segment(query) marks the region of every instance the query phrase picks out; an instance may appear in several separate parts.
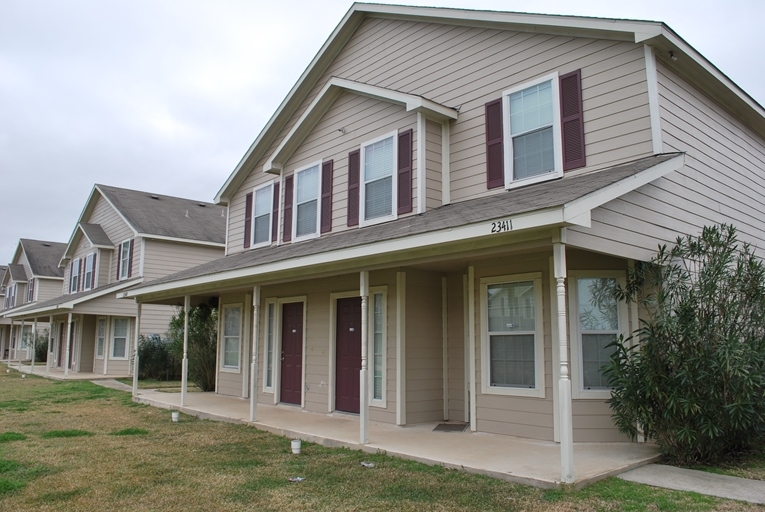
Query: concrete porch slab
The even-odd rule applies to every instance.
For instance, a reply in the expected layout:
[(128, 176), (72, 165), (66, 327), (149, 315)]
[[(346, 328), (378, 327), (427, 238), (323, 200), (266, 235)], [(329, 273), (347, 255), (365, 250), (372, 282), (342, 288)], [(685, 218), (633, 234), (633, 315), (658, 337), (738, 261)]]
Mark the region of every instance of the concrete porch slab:
[(26, 374), (33, 374), (38, 376), (55, 380), (71, 380), (75, 381), (86, 380), (90, 381), (97, 380), (124, 378), (130, 377), (124, 374), (98, 374), (90, 372), (78, 372), (70, 370), (69, 375), (65, 377), (63, 368), (54, 368), (46, 369), (45, 363), (37, 364), (33, 367), (28, 364), (15, 363), (8, 366), (10, 368)]
[[(389, 424), (369, 422), (369, 444), (359, 443), (359, 416), (342, 413), (324, 414), (309, 412), (295, 406), (284, 405), (258, 404), (256, 422), (249, 423), (249, 400), (206, 393), (188, 393), (186, 406), (180, 408), (180, 394), (142, 389), (134, 401), (162, 408), (175, 410), (204, 419), (243, 423), (283, 436), (332, 447), (345, 447), (373, 453), (381, 452), (403, 458), (454, 469), (458, 469), (537, 487), (550, 488), (560, 487), (560, 446), (556, 443), (478, 432), (433, 432), (436, 422), (402, 427)], [(596, 481), (660, 460), (659, 452), (654, 445), (639, 443), (574, 443), (575, 487), (580, 488)]]

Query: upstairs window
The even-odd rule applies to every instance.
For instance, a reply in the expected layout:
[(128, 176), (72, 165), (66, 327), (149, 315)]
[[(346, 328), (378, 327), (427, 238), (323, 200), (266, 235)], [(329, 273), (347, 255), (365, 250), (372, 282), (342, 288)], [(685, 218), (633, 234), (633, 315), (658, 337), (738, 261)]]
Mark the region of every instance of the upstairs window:
[(71, 265), (70, 280), (70, 293), (75, 293), (79, 291), (79, 282), (81, 261), (79, 258), (73, 260)]
[(320, 219), (318, 210), (320, 191), (320, 173), (319, 171), (321, 163), (317, 163), (295, 172), (295, 178), (294, 182), (295, 212), (293, 216), (293, 231), (295, 234), (295, 240), (310, 238), (319, 234), (319, 221)]
[(133, 239), (122, 242), (118, 247), (118, 257), (117, 276), (118, 280), (126, 279), (131, 277), (132, 273), (133, 245)]
[(585, 166), (585, 153), (580, 69), (560, 77), (554, 73), (520, 85), (504, 91), (501, 98), (485, 104), (487, 183), (489, 189), (503, 186), (508, 189), (561, 177), (565, 171)]
[(95, 285), (95, 260), (96, 256), (94, 252), (86, 257), (85, 262), (85, 266), (84, 283), (83, 290), (88, 290), (92, 289)]
[(393, 207), (394, 192), (396, 188), (396, 158), (397, 150), (395, 132), (361, 146), (361, 220), (362, 225), (391, 219), (395, 217)]
[(253, 196), (253, 227), (252, 246), (255, 247), (261, 245), (265, 245), (271, 243), (271, 237), (273, 201), (272, 184), (268, 184), (255, 190)]
[(29, 279), (27, 297), (27, 302), (33, 302), (35, 299), (36, 283), (36, 279), (34, 278)]

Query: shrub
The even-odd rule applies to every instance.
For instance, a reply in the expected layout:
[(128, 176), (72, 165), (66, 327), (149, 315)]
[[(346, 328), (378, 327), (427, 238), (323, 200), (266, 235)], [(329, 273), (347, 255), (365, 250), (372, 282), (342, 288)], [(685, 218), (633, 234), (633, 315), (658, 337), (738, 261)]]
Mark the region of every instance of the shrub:
[(613, 389), (610, 405), (615, 423), (620, 430), (634, 438), (640, 425), (646, 436), (656, 440), (662, 453), (680, 464), (712, 462), (736, 451), (750, 448), (765, 438), (765, 267), (749, 246), (738, 242), (734, 226), (704, 227), (700, 237), (680, 237), (672, 250), (663, 245), (649, 264), (638, 265), (629, 277), (627, 288), (618, 292), (621, 299), (638, 300), (646, 315), (640, 329), (626, 340), (619, 340), (613, 345), (615, 353), (604, 370)]
[[(203, 391), (211, 391), (215, 390), (216, 369), (218, 312), (216, 308), (204, 304), (190, 309), (189, 314), (188, 357), (188, 378)], [(185, 311), (181, 308), (171, 319), (168, 332), (171, 342), (170, 349), (173, 355), (181, 361), (183, 357), (183, 336)]]
[(170, 341), (167, 339), (163, 339), (158, 335), (140, 335), (138, 348), (139, 364), (139, 379), (172, 380), (177, 378), (180, 374), (180, 362), (170, 353)]
[(24, 342), (26, 345), (34, 348), (36, 362), (47, 362), (48, 343), (49, 335), (48, 329), (43, 329), (43, 330), (35, 333), (27, 332), (23, 335)]

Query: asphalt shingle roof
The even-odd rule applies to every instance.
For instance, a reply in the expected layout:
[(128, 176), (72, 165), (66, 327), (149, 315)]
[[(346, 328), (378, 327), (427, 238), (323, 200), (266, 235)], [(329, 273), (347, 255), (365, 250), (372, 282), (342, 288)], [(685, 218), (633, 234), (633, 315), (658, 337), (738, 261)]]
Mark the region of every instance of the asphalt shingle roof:
[(113, 246), (114, 244), (99, 224), (80, 223), (80, 226), (87, 237), (95, 246)]
[(226, 218), (224, 209), (211, 203), (108, 186), (100, 184), (96, 186), (103, 194), (139, 233), (158, 236), (225, 244)]
[(8, 264), (8, 271), (10, 274), (11, 280), (15, 282), (26, 282), (28, 278), (27, 277), (26, 272), (23, 265), (17, 264)]
[(416, 215), (381, 224), (341, 232), (335, 235), (323, 236), (303, 242), (276, 246), (270, 246), (234, 254), (167, 276), (159, 278), (137, 288), (155, 285), (245, 268), (342, 249), (462, 226), (484, 221), (560, 206), (568, 203), (678, 156), (678, 152), (648, 157), (625, 164), (585, 174), (567, 175), (557, 180), (539, 183), (511, 190), (505, 193), (450, 204)]
[(21, 239), (20, 243), (23, 249), (33, 274), (42, 277), (55, 277), (59, 278), (63, 277), (64, 269), (57, 267), (68, 245), (64, 243), (51, 242), (27, 239)]

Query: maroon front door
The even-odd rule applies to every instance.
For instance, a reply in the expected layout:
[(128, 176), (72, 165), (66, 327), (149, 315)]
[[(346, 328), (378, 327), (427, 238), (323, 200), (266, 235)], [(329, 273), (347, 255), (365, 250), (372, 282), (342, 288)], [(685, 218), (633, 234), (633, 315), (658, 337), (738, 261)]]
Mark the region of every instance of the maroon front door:
[(335, 410), (358, 413), (360, 409), (360, 380), (361, 358), (361, 297), (356, 297), (337, 299), (336, 350), (336, 387)]
[(282, 342), (281, 365), (281, 382), (280, 401), (286, 403), (301, 404), (302, 370), (303, 318), (303, 302), (283, 304), (282, 317), (282, 328), (281, 332)]

